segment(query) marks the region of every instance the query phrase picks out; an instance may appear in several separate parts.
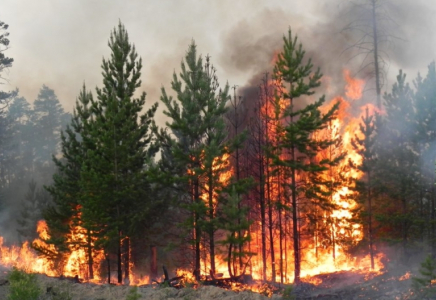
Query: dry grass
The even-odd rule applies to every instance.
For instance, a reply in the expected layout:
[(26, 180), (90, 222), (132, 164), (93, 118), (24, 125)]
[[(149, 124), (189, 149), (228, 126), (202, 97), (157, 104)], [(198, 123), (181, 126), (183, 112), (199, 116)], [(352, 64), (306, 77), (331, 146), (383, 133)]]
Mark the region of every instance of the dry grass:
[[(127, 286), (120, 286), (103, 284), (99, 285), (88, 283), (74, 283), (68, 280), (60, 280), (55, 278), (51, 278), (44, 275), (38, 275), (38, 281), (45, 294), (43, 300), (50, 300), (125, 300), (131, 287)], [(247, 291), (238, 293), (232, 291), (228, 291), (217, 287), (210, 286), (208, 287), (200, 287), (199, 289), (185, 288), (181, 289), (152, 287), (142, 287), (138, 288), (138, 292), (142, 297), (139, 299), (156, 300), (242, 300), (254, 300), (281, 299), (276, 294), (272, 298), (268, 298), (259, 294)], [(0, 299), (7, 299), (8, 285), (0, 286)], [(46, 293), (48, 287), (50, 292)]]

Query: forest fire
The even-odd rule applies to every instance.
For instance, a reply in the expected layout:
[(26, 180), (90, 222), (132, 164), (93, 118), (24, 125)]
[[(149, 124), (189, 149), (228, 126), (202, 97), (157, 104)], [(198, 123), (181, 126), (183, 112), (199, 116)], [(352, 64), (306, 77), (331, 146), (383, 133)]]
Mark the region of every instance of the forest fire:
[[(353, 197), (352, 180), (361, 176), (358, 170), (349, 167), (349, 161), (359, 164), (360, 158), (353, 149), (351, 141), (358, 128), (360, 117), (354, 118), (348, 113), (349, 103), (343, 97), (338, 97), (332, 103), (338, 101), (340, 105), (338, 116), (320, 135), (343, 136), (342, 142), (319, 155), (317, 159), (321, 159), (325, 156), (346, 154), (341, 164), (327, 171), (323, 176), (329, 177), (333, 184), (339, 184), (330, 198), (330, 204), (333, 209), (328, 213), (323, 212), (316, 224), (302, 223), (301, 228), (309, 232), (314, 230), (317, 234), (322, 226), (328, 235), (315, 234), (313, 238), (301, 240), (302, 257), (301, 279), (316, 285), (322, 283), (321, 279), (313, 277), (318, 274), (349, 270), (366, 273), (379, 273), (383, 268), (383, 254), (377, 253), (375, 268), (371, 271), (369, 257), (358, 258), (349, 254), (350, 248), (361, 240), (364, 234), (361, 225), (353, 222), (354, 212), (358, 206)], [(8, 267), (14, 266), (33, 272), (55, 276), (78, 277), (87, 281), (102, 282), (107, 278), (100, 272), (106, 258), (103, 251), (92, 250), (94, 270), (93, 279), (89, 278), (86, 242), (87, 237), (85, 229), (77, 225), (69, 239), (69, 254), (57, 262), (47, 256), (38, 256), (26, 241), (21, 247), (1, 247), (1, 265)], [(250, 274), (254, 280), (266, 280), (275, 282), (278, 278), (283, 283), (293, 283), (292, 264), (293, 250), (289, 234), (291, 227), (287, 210), (269, 212), (267, 222), (270, 240), (268, 249), (263, 255), (261, 251), (262, 223), (253, 223), (250, 228), (251, 241), (248, 246), (251, 255), (245, 266), (240, 265), (239, 273), (246, 267), (246, 272)], [(276, 199), (274, 205), (286, 205), (286, 194), (280, 183), (284, 178), (282, 173), (270, 165), (268, 182), (270, 189), (269, 199)], [(274, 131), (279, 122), (271, 102), (266, 102), (262, 109), (268, 134), (266, 138), (273, 142), (279, 133)], [(344, 91), (348, 100), (357, 100), (362, 96), (363, 81), (350, 77), (349, 71), (345, 71), (344, 76), (347, 83)], [(213, 172), (219, 173), (219, 181), (224, 187), (229, 181), (234, 171), (229, 168), (230, 156), (226, 153), (221, 159), (224, 163), (213, 163)], [(40, 237), (32, 243), (36, 246), (44, 246), (52, 257), (58, 254), (56, 249), (46, 245), (42, 242), (49, 238), (45, 221), (39, 221), (37, 230)], [(215, 274), (223, 278), (230, 277), (228, 260), (218, 255), (215, 262)], [(129, 280), (131, 285), (149, 284), (149, 276), (137, 278), (131, 270), (134, 265), (130, 265)], [(203, 256), (202, 255), (203, 276), (208, 276), (209, 256), (206, 247), (202, 246)], [(178, 275), (192, 281), (187, 270), (178, 270)], [(214, 205), (216, 205), (217, 194), (211, 190)], [(206, 191), (201, 197), (203, 201), (208, 202), (208, 195)], [(267, 271), (262, 268), (262, 259), (266, 262)], [(286, 103), (280, 102), (280, 108), (284, 108)], [(282, 233), (278, 225), (286, 229)], [(262, 256), (269, 253), (271, 259)], [(251, 289), (260, 289), (253, 285)], [(205, 190), (210, 190), (206, 183)], [(234, 286), (236, 291), (241, 286)], [(278, 258), (272, 254), (279, 254)]]

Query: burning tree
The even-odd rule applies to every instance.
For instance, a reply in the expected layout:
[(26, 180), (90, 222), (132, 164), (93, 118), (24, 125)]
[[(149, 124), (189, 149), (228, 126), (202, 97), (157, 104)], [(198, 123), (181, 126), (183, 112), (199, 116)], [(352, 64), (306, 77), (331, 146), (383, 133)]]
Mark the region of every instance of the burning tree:
[(188, 228), (193, 228), (192, 239), (195, 251), (195, 260), (194, 271), (196, 278), (200, 279), (201, 261), (201, 244), (203, 232), (208, 234), (211, 273), (215, 273), (215, 232), (217, 228), (217, 213), (218, 205), (216, 195), (220, 193), (223, 187), (219, 180), (220, 174), (227, 171), (223, 159), (228, 151), (225, 141), (226, 137), (226, 132), (224, 116), (227, 110), (225, 106), (229, 97), (228, 92), (230, 88), (227, 84), (223, 90), (219, 89), (216, 74), (207, 57), (204, 66), (202, 57), (197, 57), (196, 45), (193, 41), (181, 65), (180, 81), (176, 74), (173, 75), (172, 87), (177, 96), (177, 101), (167, 94), (163, 87), (161, 101), (165, 104), (167, 110), (163, 112), (172, 120), (166, 124), (171, 130), (171, 135), (162, 130), (160, 137), (161, 143), (167, 146), (170, 155), (181, 169), (180, 177), (176, 178), (177, 184), (181, 185), (189, 202), (185, 200), (186, 207), (191, 214), (187, 221)]
[(367, 238), (369, 245), (369, 249), (371, 264), (371, 269), (374, 269), (374, 248), (373, 206), (373, 195), (374, 185), (373, 180), (376, 157), (374, 151), (374, 145), (375, 125), (374, 116), (369, 115), (368, 106), (365, 112), (365, 116), (362, 116), (359, 128), (361, 130), (357, 133), (352, 141), (352, 145), (354, 149), (360, 156), (362, 160), (361, 164), (358, 166), (354, 165), (354, 167), (359, 169), (363, 173), (364, 177), (357, 180), (356, 186), (363, 203), (367, 205), (367, 209), (363, 213), (363, 222), (367, 227)]
[[(235, 274), (234, 259), (246, 255), (241, 246), (248, 239), (240, 236), (247, 225), (231, 226), (234, 221), (229, 216), (235, 216), (239, 219), (244, 216), (235, 208), (241, 207), (241, 197), (246, 189), (246, 182), (232, 179), (230, 156), (241, 144), (239, 135), (229, 139), (225, 117), (228, 110), (226, 106), (230, 98), (228, 84), (220, 90), (215, 70), (210, 63), (210, 58), (206, 57), (205, 63), (201, 56), (197, 56), (196, 44), (192, 42), (181, 66), (180, 80), (176, 74), (173, 75), (172, 87), (176, 94), (176, 100), (167, 94), (163, 87), (161, 101), (166, 105), (165, 114), (171, 119), (167, 123), (170, 133), (163, 130), (159, 133), (160, 142), (164, 150), (165, 157), (174, 163), (172, 170), (167, 169), (167, 175), (173, 178), (170, 186), (180, 188), (176, 195), (179, 201), (178, 206), (187, 210), (189, 217), (185, 217), (184, 223), (190, 232), (190, 241), (194, 247), (194, 274), (198, 281), (204, 262), (204, 269), (209, 262), (209, 272), (213, 277), (216, 272), (216, 258), (218, 245), (227, 245), (229, 249), (227, 253), (228, 269), (230, 274)], [(230, 235), (224, 240), (217, 240), (217, 232), (220, 230), (230, 231)], [(228, 196), (233, 186), (237, 195)]]
[[(330, 165), (338, 164), (338, 161), (327, 158), (320, 161), (314, 160), (317, 154), (335, 143), (335, 140), (329, 137), (316, 139), (314, 134), (328, 127), (329, 122), (333, 119), (338, 108), (338, 104), (334, 105), (325, 115), (319, 111), (325, 100), (324, 96), (313, 103), (305, 105), (303, 96), (308, 96), (314, 94), (314, 88), (319, 87), (321, 76), (320, 70), (312, 72), (313, 66), (310, 59), (304, 63), (305, 53), (301, 44), (297, 44), (297, 37), (293, 37), (290, 29), (287, 36), (283, 37), (284, 43), (283, 51), (279, 55), (274, 70), (275, 79), (280, 82), (280, 88), (276, 94), (275, 110), (280, 112), (281, 122), (276, 125), (279, 138), (279, 142), (272, 153), (274, 164), (282, 169), (285, 175), (285, 179), (281, 184), (288, 199), (286, 203), (291, 211), (293, 248), (294, 254), (294, 282), (299, 284), (301, 269), (301, 242), (302, 228), (304, 223), (303, 216), (304, 202), (316, 198), (323, 200), (317, 195), (329, 195), (328, 186), (328, 181), (319, 176), (317, 180), (307, 180), (309, 176), (313, 179), (315, 175), (326, 171)], [(285, 103), (283, 110), (283, 103), (283, 99)]]
[[(64, 159), (60, 160), (55, 159), (60, 173), (54, 177), (55, 182), (49, 189), (55, 200), (56, 205), (45, 213), (51, 237), (45, 240), (50, 244), (56, 246), (57, 251), (71, 251), (72, 246), (86, 249), (89, 272), (89, 278), (93, 278), (93, 260), (96, 254), (94, 249), (103, 249), (108, 268), (108, 283), (111, 276), (111, 258), (115, 255), (117, 266), (117, 282), (122, 283), (124, 269), (124, 278), (130, 278), (130, 239), (145, 220), (151, 220), (158, 215), (155, 210), (157, 201), (150, 197), (151, 186), (147, 171), (150, 167), (156, 150), (153, 146), (153, 137), (150, 131), (150, 126), (158, 105), (156, 103), (142, 115), (141, 112), (145, 103), (145, 93), (134, 99), (134, 93), (141, 83), (140, 78), (142, 65), (123, 25), (120, 22), (111, 35), (109, 42), (111, 56), (109, 60), (103, 59), (102, 65), (104, 80), (102, 89), (97, 89), (97, 100), (83, 87), (71, 126), (62, 137)], [(40, 246), (41, 251), (48, 249)]]
[[(75, 228), (81, 223), (79, 202), (83, 195), (83, 188), (80, 183), (81, 177), (81, 172), (86, 162), (87, 144), (84, 143), (84, 138), (89, 135), (84, 125), (90, 121), (91, 114), (89, 105), (92, 98), (92, 94), (86, 90), (86, 86), (84, 85), (78, 97), (71, 121), (66, 130), (61, 132), (61, 145), (62, 159), (52, 157), (57, 168), (57, 172), (53, 176), (53, 183), (46, 188), (52, 197), (54, 205), (49, 206), (44, 212), (43, 216), (47, 224), (48, 238), (44, 240), (45, 244), (50, 246), (43, 246), (33, 245), (36, 249), (46, 255), (50, 259), (57, 261), (62, 265), (73, 250), (73, 244), (76, 242), (73, 238)], [(94, 267), (93, 250), (94, 246), (91, 243), (91, 232), (89, 229), (86, 233), (87, 238), (82, 241), (79, 245), (74, 245), (74, 247), (85, 247), (87, 255), (88, 272), (87, 276), (91, 279), (94, 279)], [(51, 251), (54, 247), (57, 251)]]

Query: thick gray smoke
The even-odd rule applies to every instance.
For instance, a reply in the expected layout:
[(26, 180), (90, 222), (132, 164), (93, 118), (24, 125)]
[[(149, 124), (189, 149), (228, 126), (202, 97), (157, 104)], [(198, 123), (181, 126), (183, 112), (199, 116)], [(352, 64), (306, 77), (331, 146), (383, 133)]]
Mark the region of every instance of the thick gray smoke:
[[(220, 63), (228, 73), (252, 74), (248, 86), (259, 86), (261, 74), (265, 72), (272, 72), (274, 54), (281, 50), (283, 45), (282, 36), (287, 33), (288, 27), (292, 29), (293, 35), (297, 35), (306, 52), (306, 58), (311, 58), (315, 68), (319, 66), (325, 77), (325, 84), (320, 88), (320, 92), (332, 97), (340, 93), (344, 85), (343, 72), (345, 68), (350, 70), (352, 75), (366, 80), (367, 97), (373, 97), (374, 90), (372, 61), (374, 55), (366, 49), (372, 45), (367, 44), (361, 45), (364, 49), (355, 47), (363, 38), (362, 28), (372, 34), (369, 21), (368, 11), (360, 9), (358, 5), (369, 1), (363, 0), (339, 1), (320, 2), (311, 16), (303, 16), (295, 12), (279, 10), (264, 10), (249, 19), (243, 18), (225, 33), (223, 40), (225, 46), (220, 56)], [(427, 65), (435, 58), (436, 35), (431, 34), (436, 25), (433, 16), (436, 8), (432, 1), (383, 0), (379, 15), (380, 21), (378, 25), (381, 33), (379, 48), (382, 64), (384, 91), (389, 91), (400, 67), (414, 78), (419, 70), (425, 70)], [(344, 30), (350, 24), (360, 26), (352, 30)]]

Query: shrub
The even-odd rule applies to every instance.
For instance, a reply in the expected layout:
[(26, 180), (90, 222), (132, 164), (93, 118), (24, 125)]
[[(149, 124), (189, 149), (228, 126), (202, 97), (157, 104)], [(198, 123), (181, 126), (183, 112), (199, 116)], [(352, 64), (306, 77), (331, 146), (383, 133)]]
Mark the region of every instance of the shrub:
[(419, 271), (422, 277), (413, 277), (412, 279), (413, 283), (413, 287), (417, 295), (421, 299), (425, 297), (432, 297), (436, 296), (436, 289), (435, 285), (436, 277), (436, 261), (429, 254), (426, 259), (421, 263), (421, 267)]
[(37, 300), (40, 296), (42, 292), (40, 287), (38, 284), (37, 279), (35, 274), (27, 273), (14, 267), (8, 275), (8, 279), (10, 283), (9, 293), (8, 296), (8, 300)]
[(126, 300), (137, 300), (141, 298), (141, 296), (138, 292), (138, 290), (137, 286), (133, 286), (129, 291), (126, 297)]

